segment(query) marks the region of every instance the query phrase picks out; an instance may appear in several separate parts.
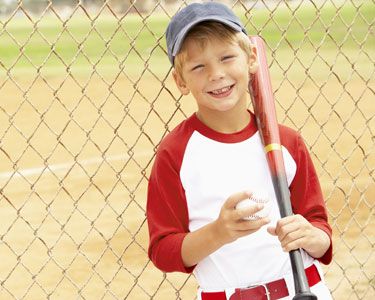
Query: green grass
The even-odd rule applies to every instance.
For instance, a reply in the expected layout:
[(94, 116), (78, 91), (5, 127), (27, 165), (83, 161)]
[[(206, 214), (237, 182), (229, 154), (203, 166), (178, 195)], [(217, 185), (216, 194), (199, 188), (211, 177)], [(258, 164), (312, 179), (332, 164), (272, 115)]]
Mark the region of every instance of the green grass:
[[(44, 16), (39, 22), (37, 17), (32, 21), (26, 18), (15, 17), (11, 19), (1, 19), (0, 28), (0, 78), (10, 71), (13, 77), (24, 77), (39, 72), (46, 77), (63, 76), (68, 72), (80, 76), (87, 76), (95, 70), (104, 76), (114, 76), (122, 71), (135, 78), (141, 76), (146, 62), (152, 71), (158, 74), (165, 73), (169, 66), (165, 51), (165, 39), (163, 35), (169, 20), (165, 15), (155, 14), (144, 21), (137, 15), (128, 15), (121, 19), (117, 19), (113, 16), (103, 14), (93, 21), (85, 15), (77, 16), (63, 22), (54, 16)], [(375, 6), (370, 0), (361, 5), (349, 2), (337, 11), (335, 7), (326, 5), (318, 11), (310, 4), (295, 8), (293, 13), (283, 6), (273, 12), (273, 20), (269, 21), (270, 10), (255, 7), (246, 17), (243, 9), (235, 10), (245, 24), (250, 34), (261, 34), (270, 46), (269, 54), (281, 64), (287, 65), (297, 52), (302, 62), (307, 63), (318, 49), (333, 63), (340, 51), (353, 60), (361, 48), (374, 58), (375, 46), (374, 28), (367, 24), (374, 26)], [(364, 58), (363, 64), (368, 65), (368, 59)], [(283, 57), (288, 58), (283, 63)]]
[[(347, 1), (341, 8), (338, 4), (338, 9), (331, 5), (326, 5), (318, 9), (310, 3), (300, 7), (291, 9), (281, 8), (273, 12), (273, 20), (267, 22), (270, 12), (269, 10), (255, 11), (251, 17), (249, 22), (254, 23), (255, 27), (261, 29), (261, 33), (271, 45), (275, 46), (281, 40), (284, 32), (286, 38), (291, 44), (296, 45), (305, 39), (310, 38), (314, 44), (318, 44), (327, 39), (327, 35), (332, 36), (337, 42), (342, 42), (348, 34), (348, 27), (350, 27), (354, 37), (362, 41), (371, 28), (365, 23), (374, 24), (375, 6), (373, 2), (366, 2), (359, 7), (355, 7), (352, 2)], [(247, 21), (243, 17), (242, 21)], [(360, 13), (362, 17), (357, 16)], [(253, 32), (255, 28), (251, 28)]]

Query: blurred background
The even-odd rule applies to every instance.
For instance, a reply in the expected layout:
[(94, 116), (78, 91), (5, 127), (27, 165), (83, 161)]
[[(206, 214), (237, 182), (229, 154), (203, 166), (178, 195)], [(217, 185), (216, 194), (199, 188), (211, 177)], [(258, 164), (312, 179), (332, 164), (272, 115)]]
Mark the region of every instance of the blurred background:
[[(196, 110), (192, 97), (182, 97), (175, 87), (167, 57), (164, 31), (172, 16), (191, 1), (167, 0), (100, 1), (96, 0), (0, 0), (0, 299), (196, 299), (197, 284), (192, 276), (177, 273), (165, 274), (155, 268), (147, 258), (148, 234), (145, 214), (147, 183), (156, 150), (163, 137), (180, 122)], [(304, 137), (319, 175), (334, 236), (334, 261), (324, 268), (327, 283), (335, 299), (374, 299), (375, 295), (375, 216), (375, 103), (375, 2), (370, 0), (336, 1), (332, 0), (304, 1), (240, 1), (221, 1), (233, 8), (251, 34), (261, 35), (265, 40), (279, 122), (298, 130)]]

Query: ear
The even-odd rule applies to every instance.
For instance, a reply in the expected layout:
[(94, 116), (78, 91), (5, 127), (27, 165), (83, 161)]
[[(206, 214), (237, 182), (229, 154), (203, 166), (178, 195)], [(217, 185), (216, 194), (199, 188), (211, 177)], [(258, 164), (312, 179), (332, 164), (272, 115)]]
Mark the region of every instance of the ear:
[(254, 45), (253, 45), (251, 46), (252, 50), (250, 55), (249, 56), (249, 74), (255, 74), (258, 69), (257, 49)]
[(173, 71), (172, 74), (174, 80), (179, 90), (182, 94), (186, 96), (187, 95), (191, 92), (190, 91), (185, 82), (176, 72), (177, 71)]

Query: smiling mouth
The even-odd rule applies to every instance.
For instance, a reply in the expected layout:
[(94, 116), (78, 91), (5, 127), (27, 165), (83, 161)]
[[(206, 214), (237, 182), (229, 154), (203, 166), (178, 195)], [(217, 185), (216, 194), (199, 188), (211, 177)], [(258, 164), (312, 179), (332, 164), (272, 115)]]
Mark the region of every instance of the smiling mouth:
[(234, 85), (230, 85), (232, 86), (229, 86), (219, 89), (211, 91), (208, 93), (216, 96), (223, 96), (227, 94), (229, 94), (232, 89)]

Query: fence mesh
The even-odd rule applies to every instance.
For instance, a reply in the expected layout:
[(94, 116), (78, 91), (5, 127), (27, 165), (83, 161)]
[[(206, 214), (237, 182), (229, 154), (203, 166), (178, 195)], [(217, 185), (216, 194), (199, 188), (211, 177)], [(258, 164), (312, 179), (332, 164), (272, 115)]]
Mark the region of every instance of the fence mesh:
[[(145, 213), (147, 183), (156, 149), (162, 138), (177, 124), (194, 111), (194, 99), (182, 98), (174, 86), (166, 53), (164, 30), (171, 17), (190, 1), (78, 1), (19, 1), (0, 1), (0, 224), (0, 299), (194, 299), (197, 287), (194, 277), (181, 274), (165, 274), (157, 270), (147, 258), (148, 234)], [(373, 102), (375, 94), (375, 1), (293, 1), (226, 1), (241, 18), (250, 33), (262, 35), (266, 41), (279, 121), (300, 131), (309, 148), (320, 177), (334, 235), (334, 258), (330, 265), (324, 267), (327, 283), (335, 299), (375, 299), (374, 207), (375, 189), (375, 106)]]

